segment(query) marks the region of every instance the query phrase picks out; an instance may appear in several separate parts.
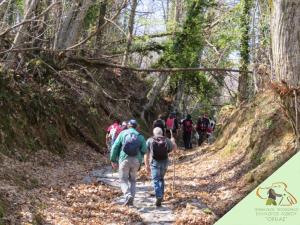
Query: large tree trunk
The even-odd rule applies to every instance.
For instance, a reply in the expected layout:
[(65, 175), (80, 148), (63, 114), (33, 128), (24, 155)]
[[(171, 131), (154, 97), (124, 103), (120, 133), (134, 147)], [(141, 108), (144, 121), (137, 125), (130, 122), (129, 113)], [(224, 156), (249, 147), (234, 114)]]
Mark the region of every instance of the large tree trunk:
[(130, 49), (132, 42), (133, 35), (134, 23), (136, 11), (137, 5), (137, 0), (132, 0), (131, 5), (131, 11), (129, 19), (128, 30), (127, 43), (126, 48), (123, 59), (122, 64), (123, 65), (127, 65), (128, 60), (129, 56)]
[(64, 19), (61, 24), (55, 40), (54, 49), (65, 49), (73, 45), (78, 41), (80, 33), (81, 33), (84, 22), (84, 19), (89, 9), (93, 2), (92, 0), (81, 0), (74, 4), (73, 4), (69, 11), (68, 11), (62, 16), (66, 19)]
[(283, 80), (291, 86), (299, 86), (300, 82), (300, 0), (273, 0), (272, 21), (272, 41), (273, 63), (274, 68), (277, 80), (279, 81)]
[(299, 88), (300, 82), (300, 0), (273, 0), (272, 18), (272, 22), (271, 26), (272, 30), (272, 45), (274, 68), (277, 81), (283, 82), (286, 85), (277, 85), (279, 86), (278, 90), (281, 95), (282, 102), (292, 122), (297, 137), (296, 144), (296, 149), (299, 150), (299, 124), (300, 94), (299, 89), (289, 92), (290, 88), (293, 87)]

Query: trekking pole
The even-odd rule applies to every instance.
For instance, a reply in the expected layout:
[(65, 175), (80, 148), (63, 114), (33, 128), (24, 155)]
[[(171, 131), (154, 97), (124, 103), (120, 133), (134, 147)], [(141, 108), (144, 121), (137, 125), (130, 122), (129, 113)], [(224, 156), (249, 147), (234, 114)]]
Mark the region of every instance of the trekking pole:
[[(175, 185), (175, 150), (174, 148), (173, 155), (173, 174), (172, 189), (172, 197), (174, 197)], [(172, 139), (173, 138), (173, 134), (172, 130), (170, 130), (171, 138)]]

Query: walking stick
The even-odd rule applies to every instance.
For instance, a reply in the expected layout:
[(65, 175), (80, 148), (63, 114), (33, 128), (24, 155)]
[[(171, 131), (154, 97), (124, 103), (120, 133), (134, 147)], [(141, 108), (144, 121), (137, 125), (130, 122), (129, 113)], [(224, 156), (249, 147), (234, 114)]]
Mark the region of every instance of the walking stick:
[[(173, 175), (172, 190), (172, 197), (174, 197), (175, 185), (175, 148), (173, 151)], [(173, 138), (173, 134), (172, 130), (170, 130), (171, 138), (172, 139)]]

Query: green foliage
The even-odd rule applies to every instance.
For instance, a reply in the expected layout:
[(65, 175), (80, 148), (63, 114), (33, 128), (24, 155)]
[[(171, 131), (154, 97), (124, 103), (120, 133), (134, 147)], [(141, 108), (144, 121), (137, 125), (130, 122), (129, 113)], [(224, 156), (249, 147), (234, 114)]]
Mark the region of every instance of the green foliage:
[[(211, 6), (213, 1), (205, 0), (193, 0), (191, 1), (186, 1), (187, 11), (186, 18), (180, 30), (175, 35), (173, 39), (166, 43), (164, 54), (159, 61), (157, 66), (170, 67), (198, 67), (200, 64), (200, 57), (202, 53), (204, 45), (203, 29), (203, 25), (205, 22), (205, 9), (210, 6)], [(172, 75), (170, 82), (170, 90), (172, 95), (176, 92), (178, 83), (179, 81), (183, 81), (186, 87), (185, 92), (189, 94), (193, 94), (201, 98), (206, 99), (210, 97), (215, 86), (208, 82), (204, 73), (194, 72), (180, 72)]]
[(5, 207), (3, 202), (0, 198), (0, 225), (4, 225), (3, 217), (5, 216)]
[(231, 8), (227, 9), (225, 13), (220, 18), (216, 15), (219, 15), (219, 8), (211, 8), (208, 13), (209, 15), (207, 19), (209, 24), (214, 23), (217, 17), (219, 21), (210, 31), (209, 35), (208, 40), (211, 46), (207, 46), (204, 50), (203, 58), (202, 62), (204, 66), (209, 67), (215, 66), (223, 68), (230, 68), (236, 66), (231, 59), (231, 55), (237, 55), (237, 53), (240, 49), (241, 32), (240, 25), (240, 20), (242, 8), (240, 3)]
[(272, 1), (270, 0), (270, 1), (269, 5), (267, 2), (261, 2), (260, 6), (261, 8), (259, 23), (259, 28), (261, 33), (260, 40), (260, 44), (262, 48), (267, 49), (268, 49), (271, 43), (270, 26), (270, 10), (272, 3)]
[(25, 1), (23, 0), (16, 0), (15, 3), (19, 11), (23, 16), (24, 13), (24, 5)]
[(95, 25), (98, 19), (99, 13), (99, 5), (97, 4), (93, 4), (88, 10), (88, 11), (84, 19), (84, 25), (87, 29), (88, 28), (91, 26)]
[(249, 45), (250, 37), (249, 30), (250, 32), (250, 12), (252, 5), (252, 0), (243, 0), (242, 3), (242, 12), (240, 20), (241, 20), (241, 34), (242, 32), (241, 41), (241, 48), (240, 52), (241, 58), (241, 68), (242, 70), (246, 70), (248, 69), (248, 65), (250, 61), (250, 49)]

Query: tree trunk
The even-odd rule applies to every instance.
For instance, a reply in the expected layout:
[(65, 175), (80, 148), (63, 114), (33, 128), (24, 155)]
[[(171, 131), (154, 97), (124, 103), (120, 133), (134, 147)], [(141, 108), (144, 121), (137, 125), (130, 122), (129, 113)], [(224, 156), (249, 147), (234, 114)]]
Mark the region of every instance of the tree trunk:
[(89, 9), (93, 2), (92, 0), (80, 0), (72, 6), (68, 12), (67, 11), (65, 15), (62, 16), (65, 18), (62, 22), (59, 30), (57, 34), (54, 49), (65, 49), (73, 45), (78, 41), (80, 33), (82, 30), (84, 19)]
[(131, 5), (131, 11), (129, 19), (128, 30), (127, 43), (126, 48), (123, 59), (122, 64), (123, 66), (127, 65), (129, 56), (130, 48), (131, 47), (133, 34), (134, 24), (135, 17), (137, 5), (137, 0), (132, 0)]
[(177, 25), (179, 23), (181, 18), (182, 18), (182, 1), (180, 0), (176, 0), (175, 5), (175, 9), (174, 20)]
[(95, 50), (96, 55), (99, 55), (101, 51), (102, 40), (103, 36), (103, 31), (99, 29), (105, 22), (105, 18), (107, 7), (107, 0), (105, 0), (100, 3), (99, 12), (97, 28), (99, 31), (96, 36), (95, 44), (96, 52)]
[[(241, 18), (242, 39), (241, 40), (241, 48), (240, 52), (241, 56), (241, 65), (240, 70), (244, 71), (248, 71), (248, 67), (250, 60), (250, 50), (249, 46), (250, 36), (249, 32), (250, 28), (250, 12), (252, 4), (252, 0), (243, 0), (243, 10)], [(246, 72), (242, 72), (239, 77), (238, 92), (238, 97), (237, 102), (238, 104), (242, 102), (247, 100), (249, 96), (249, 90), (250, 86), (249, 84), (250, 78), (248, 73)]]
[(172, 111), (179, 112), (180, 110), (180, 103), (182, 102), (184, 93), (185, 85), (184, 80), (182, 79), (180, 79), (178, 83), (176, 95), (175, 94), (175, 99), (172, 105)]
[[(50, 17), (50, 13), (48, 12), (45, 14), (40, 18), (41, 22), (34, 22), (32, 28), (31, 26), (30, 33), (35, 37), (40, 37), (33, 40), (32, 45), (34, 47), (43, 47), (44, 42), (43, 39), (47, 38), (46, 31), (48, 27)], [(48, 8), (52, 3), (52, 1), (50, 0), (43, 0), (42, 2), (36, 10), (36, 14), (41, 14), (44, 8)]]
[[(57, 35), (59, 31), (61, 28), (63, 20), (63, 4), (59, 4), (59, 5), (55, 11), (53, 12), (54, 22), (54, 39), (51, 43), (51, 48), (54, 49), (57, 45), (57, 41), (58, 35)], [(53, 0), (53, 4), (59, 1), (61, 0)]]
[[(24, 43), (28, 42), (27, 41), (28, 35), (27, 35), (30, 24), (28, 23), (24, 23), (19, 29), (16, 35), (13, 43), (13, 47), (17, 46), (21, 46), (24, 47)], [(38, 0), (29, 0), (25, 1), (25, 11), (24, 19), (22, 20), (29, 20), (34, 16), (37, 6), (40, 1)], [(18, 63), (17, 54), (16, 52), (10, 52), (7, 57), (7, 62), (4, 67), (4, 71), (5, 70), (12, 68), (15, 63)], [(21, 54), (21, 58), (20, 61), (22, 61), (23, 60), (23, 56)]]
[(153, 105), (157, 96), (158, 96), (166, 81), (168, 77), (168, 74), (166, 73), (161, 73), (158, 77), (151, 90), (149, 91), (147, 95), (147, 99), (148, 101), (146, 105), (144, 105), (143, 110), (141, 117), (145, 120), (145, 118), (144, 116), (146, 111), (148, 111)]
[(299, 86), (300, 84), (300, 19), (300, 0), (273, 0), (272, 21), (272, 41), (273, 63), (274, 68), (277, 80), (278, 81), (284, 80), (286, 82), (291, 86)]
[(3, 21), (3, 18), (6, 12), (8, 6), (9, 0), (2, 0), (4, 1), (0, 2), (0, 21)]
[[(289, 94), (285, 89), (290, 90), (289, 87), (295, 87), (299, 88), (300, 82), (300, 31), (300, 0), (273, 0), (272, 18), (271, 21), (272, 47), (275, 76), (278, 82), (283, 82), (286, 84), (279, 89), (281, 96), (282, 102), (291, 120), (297, 137), (296, 142), (296, 149), (299, 150), (299, 124), (300, 94), (298, 89)], [(285, 92), (285, 94), (281, 93)]]

